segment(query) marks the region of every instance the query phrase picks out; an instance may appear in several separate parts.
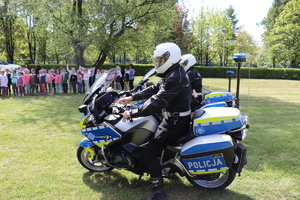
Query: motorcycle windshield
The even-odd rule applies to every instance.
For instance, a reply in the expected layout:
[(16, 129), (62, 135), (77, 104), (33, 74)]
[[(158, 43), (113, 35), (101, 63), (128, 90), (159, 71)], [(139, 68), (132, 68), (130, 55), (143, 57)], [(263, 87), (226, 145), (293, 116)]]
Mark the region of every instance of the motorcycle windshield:
[(109, 87), (114, 79), (117, 72), (117, 69), (115, 68), (111, 68), (113, 69), (106, 70), (94, 83), (91, 87), (89, 91), (87, 93), (85, 97), (83, 103), (92, 98), (91, 97), (96, 93), (107, 91), (105, 90)]
[(145, 83), (149, 80), (148, 78), (152, 76), (155, 72), (155, 68), (153, 68), (149, 71), (148, 71), (140, 81), (136, 87), (136, 88), (133, 89), (132, 92), (137, 90), (141, 87), (142, 87), (144, 83)]
[(155, 68), (152, 68), (151, 70), (146, 73), (140, 82), (142, 82), (149, 78), (150, 77), (155, 73)]
[[(87, 103), (95, 94), (96, 93), (105, 92), (107, 88), (111, 86), (112, 81), (116, 78), (117, 70), (116, 68), (111, 68), (113, 69), (106, 70), (94, 83), (89, 90), (84, 98), (83, 103)], [(142, 84), (142, 83), (147, 81), (147, 79), (155, 73), (155, 68), (152, 68), (151, 70), (147, 72), (138, 85)]]

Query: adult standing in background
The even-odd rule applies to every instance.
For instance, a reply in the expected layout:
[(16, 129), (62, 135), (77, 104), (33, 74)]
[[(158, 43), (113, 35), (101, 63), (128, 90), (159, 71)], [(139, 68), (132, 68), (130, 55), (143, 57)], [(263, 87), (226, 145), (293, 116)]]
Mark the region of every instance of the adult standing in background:
[(25, 63), (24, 66), (24, 72), (27, 68), (31, 73), (31, 68), (30, 68), (28, 63)]
[(117, 68), (117, 66), (120, 67), (121, 71), (121, 75), (120, 80), (121, 89), (124, 90), (124, 72), (125, 74), (124, 69), (122, 69), (119, 65), (118, 63), (116, 66)]
[(34, 62), (34, 66), (35, 72), (38, 76), (40, 69), (41, 71), (41, 66), (39, 64), (38, 60), (35, 60)]
[[(41, 65), (40, 67), (38, 60), (35, 60), (34, 63), (34, 67), (36, 75), (39, 77), (39, 73), (41, 69)], [(38, 87), (41, 85), (39, 84), (36, 86)], [(39, 91), (41, 92), (41, 87)]]
[(117, 72), (116, 73), (115, 80), (114, 78), (116, 85), (116, 90), (120, 90), (121, 88), (120, 82), (122, 77), (121, 70), (121, 69), (119, 65), (116, 65)]
[(131, 65), (130, 63), (128, 72), (129, 74), (129, 86), (131, 91), (134, 87), (133, 82), (134, 84), (134, 78), (135, 72), (134, 68), (132, 64)]
[(8, 96), (11, 96), (11, 83), (12, 85), (11, 78), (11, 71), (10, 73), (9, 69), (5, 69), (5, 73), (8, 79), (7, 88), (8, 92), (7, 90), (8, 94)]

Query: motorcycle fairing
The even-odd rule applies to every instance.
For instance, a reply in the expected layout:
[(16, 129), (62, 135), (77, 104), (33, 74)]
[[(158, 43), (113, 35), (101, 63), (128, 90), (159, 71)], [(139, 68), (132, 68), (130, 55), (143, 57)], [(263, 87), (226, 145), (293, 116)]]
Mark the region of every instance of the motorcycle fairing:
[(197, 137), (188, 142), (184, 144), (181, 150), (181, 158), (187, 170), (192, 174), (200, 174), (215, 173), (225, 171), (229, 169), (232, 165), (233, 160), (234, 146), (232, 139), (229, 135), (211, 135), (209, 136)]
[(144, 100), (142, 101), (132, 101), (132, 104), (138, 107), (139, 106), (143, 105), (146, 101)]
[(123, 132), (127, 132), (131, 130), (135, 130), (141, 128), (151, 131), (151, 132), (155, 132), (159, 124), (157, 120), (156, 120), (154, 116), (145, 116), (147, 117), (143, 117), (133, 118), (133, 121), (129, 123), (125, 118), (122, 118), (119, 122), (115, 124), (115, 127)]
[(208, 108), (202, 109), (206, 111), (205, 112), (202, 116), (194, 119), (193, 122), (193, 130), (195, 135), (198, 136), (202, 136), (221, 133), (234, 129), (241, 127), (244, 123), (244, 119), (239, 110), (240, 109), (229, 107), (210, 107), (212, 108)]
[(105, 122), (96, 127), (81, 129), (82, 134), (98, 146), (100, 146), (100, 147), (113, 141), (117, 140), (122, 137), (121, 134), (120, 134), (113, 129), (109, 127), (109, 125)]
[(230, 92), (223, 92), (217, 91), (219, 92), (211, 92), (207, 94), (205, 94), (204, 101), (205, 104), (207, 104), (219, 102), (234, 100), (234, 97), (232, 93)]
[(203, 109), (213, 107), (227, 107), (228, 105), (224, 102), (215, 102), (217, 103), (212, 103), (205, 105), (202, 107), (200, 108)]

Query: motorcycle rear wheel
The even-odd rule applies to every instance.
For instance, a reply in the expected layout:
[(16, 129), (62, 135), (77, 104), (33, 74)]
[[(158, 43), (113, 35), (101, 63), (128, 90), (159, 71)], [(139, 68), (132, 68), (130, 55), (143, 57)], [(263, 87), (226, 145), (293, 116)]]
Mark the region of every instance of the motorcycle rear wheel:
[(100, 160), (98, 158), (97, 160), (91, 157), (90, 153), (82, 147), (80, 145), (77, 150), (77, 158), (79, 162), (82, 166), (90, 171), (95, 172), (102, 172), (109, 171), (113, 169), (112, 167), (108, 167), (108, 166), (104, 164), (105, 162), (104, 158)]
[(232, 183), (235, 178), (236, 174), (236, 172), (231, 168), (221, 173), (203, 175), (199, 175), (195, 177), (191, 177), (187, 176), (186, 177), (191, 184), (200, 189), (216, 190), (220, 190), (224, 189)]

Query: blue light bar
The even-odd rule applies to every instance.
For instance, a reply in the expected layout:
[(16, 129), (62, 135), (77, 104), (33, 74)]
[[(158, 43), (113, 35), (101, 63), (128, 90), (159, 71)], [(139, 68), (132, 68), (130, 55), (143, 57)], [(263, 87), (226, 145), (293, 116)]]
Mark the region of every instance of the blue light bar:
[(233, 56), (234, 61), (237, 62), (246, 62), (246, 54), (244, 53), (235, 53)]
[(234, 73), (234, 71), (226, 71), (226, 74), (229, 75), (233, 75)]

